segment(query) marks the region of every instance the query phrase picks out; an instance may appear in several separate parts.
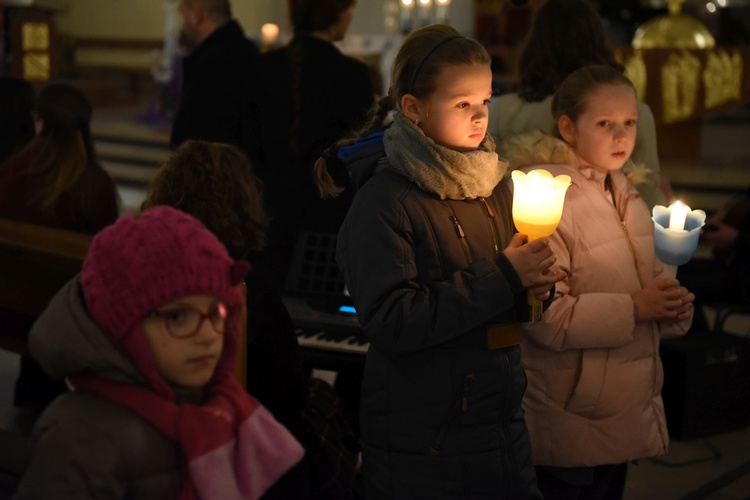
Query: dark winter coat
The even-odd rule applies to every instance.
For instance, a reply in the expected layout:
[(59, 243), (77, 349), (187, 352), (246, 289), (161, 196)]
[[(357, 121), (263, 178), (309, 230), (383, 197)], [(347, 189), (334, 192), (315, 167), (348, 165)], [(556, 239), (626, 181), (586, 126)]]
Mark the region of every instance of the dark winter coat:
[(526, 383), (517, 346), (488, 350), (488, 326), (514, 324), (521, 319), (516, 307), (525, 305), (525, 292), (519, 277), (502, 253), (512, 237), (511, 192), (503, 182), (486, 199), (444, 200), (419, 188), (415, 183), (386, 167), (382, 143), (370, 145), (350, 157), (348, 170), (358, 190), (338, 237), (337, 260), (343, 272), (370, 346), (367, 356), (360, 410), (365, 488), (368, 498), (539, 498), (530, 456), (530, 446), (520, 404)]
[[(56, 399), (36, 421), (32, 436), (33, 450), (28, 467), (14, 496), (16, 500), (53, 498), (63, 500), (114, 498), (127, 498), (135, 500), (164, 500), (177, 498), (182, 490), (180, 447), (142, 418), (123, 406), (90, 393), (69, 392)], [(85, 371), (93, 373), (106, 373), (108, 378), (147, 387), (147, 382), (123, 351), (103, 333), (86, 312), (78, 280), (74, 279), (62, 288), (33, 327), (29, 341), (32, 354), (47, 373), (58, 378)], [(177, 397), (186, 397), (188, 401), (195, 399), (195, 394), (185, 394)]]
[(256, 77), (255, 65), (259, 56), (259, 49), (244, 33), (237, 21), (231, 21), (216, 29), (183, 61), (183, 84), (178, 108), (173, 124), (170, 147), (175, 148), (186, 140), (195, 139), (231, 144), (246, 149), (242, 138), (246, 136), (248, 127), (250, 87), (252, 78)]

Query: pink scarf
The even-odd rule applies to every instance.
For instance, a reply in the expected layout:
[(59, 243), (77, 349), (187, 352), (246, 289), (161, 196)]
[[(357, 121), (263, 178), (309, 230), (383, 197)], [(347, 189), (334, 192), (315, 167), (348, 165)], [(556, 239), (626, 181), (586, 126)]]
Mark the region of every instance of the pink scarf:
[(174, 403), (145, 388), (86, 375), (71, 376), (71, 382), (77, 391), (94, 393), (128, 408), (149, 422), (170, 439), (180, 444), (186, 461), (180, 498), (184, 500), (203, 499), (241, 500), (258, 498), (287, 471), (302, 459), (304, 450), (289, 432), (254, 398), (246, 392), (231, 376), (213, 384), (208, 401), (200, 405)]

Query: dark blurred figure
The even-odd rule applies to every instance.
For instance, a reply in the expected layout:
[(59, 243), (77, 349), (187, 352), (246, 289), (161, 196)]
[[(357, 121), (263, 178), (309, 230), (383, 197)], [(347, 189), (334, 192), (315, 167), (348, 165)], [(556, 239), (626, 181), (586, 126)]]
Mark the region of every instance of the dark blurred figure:
[(34, 123), (32, 117), (35, 95), (35, 90), (29, 82), (21, 78), (9, 75), (0, 75), (0, 164), (24, 147), (34, 137)]
[(18, 221), (91, 234), (114, 222), (118, 216), (118, 201), (114, 183), (109, 175), (97, 161), (90, 130), (92, 107), (85, 95), (79, 90), (65, 83), (51, 83), (42, 89), (37, 98), (33, 111), (37, 135), (20, 151), (0, 165), (0, 217)]
[[(0, 218), (90, 234), (95, 234), (118, 218), (118, 198), (113, 180), (97, 161), (90, 130), (92, 105), (81, 91), (65, 83), (51, 83), (40, 91), (33, 108), (36, 136), (22, 149), (0, 165)], [(40, 411), (65, 388), (63, 382), (49, 379), (30, 357), (21, 357), (21, 373), (15, 387), (14, 403), (20, 407), (31, 407)], [(33, 318), (23, 317), (0, 311), (1, 321), (19, 334), (24, 334), (30, 328)]]
[(253, 120), (256, 130), (249, 136), (251, 160), (258, 166), (258, 174), (265, 183), (268, 209), (272, 219), (269, 235), (269, 246), (262, 259), (270, 264), (277, 275), (278, 284), (283, 285), (298, 234), (304, 230), (336, 233), (352, 199), (348, 193), (334, 200), (322, 201), (313, 180), (313, 166), (324, 150), (363, 121), (374, 100), (374, 91), (368, 69), (364, 63), (343, 55), (333, 43), (344, 39), (353, 15), (356, 0), (289, 0), (288, 4), (294, 36), (287, 46), (265, 54), (261, 57), (254, 89)]
[(695, 315), (690, 332), (709, 331), (709, 326), (702, 306), (722, 304), (750, 306), (750, 187), (714, 215), (706, 220), (702, 237), (712, 247), (713, 258), (695, 258), (686, 264), (678, 267), (677, 278), (681, 283), (695, 294)]
[(182, 19), (181, 41), (188, 54), (183, 61), (183, 78), (180, 100), (173, 124), (170, 145), (174, 149), (187, 139), (199, 139), (231, 144), (246, 149), (240, 139), (247, 134), (249, 88), (252, 78), (256, 75), (255, 66), (259, 53), (257, 46), (247, 37), (239, 23), (233, 19), (229, 0), (179, 0), (179, 9)]

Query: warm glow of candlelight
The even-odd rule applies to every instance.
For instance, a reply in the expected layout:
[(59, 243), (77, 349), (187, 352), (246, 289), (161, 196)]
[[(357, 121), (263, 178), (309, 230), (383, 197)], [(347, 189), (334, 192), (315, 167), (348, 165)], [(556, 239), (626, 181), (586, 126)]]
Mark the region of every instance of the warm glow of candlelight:
[(424, 7), (429, 6), (431, 2), (431, 0), (419, 0), (419, 3)]
[(691, 210), (689, 206), (682, 204), (679, 200), (668, 207), (670, 213), (669, 224), (669, 230), (676, 230), (685, 231), (685, 226), (686, 216)]
[(261, 26), (261, 33), (263, 41), (266, 45), (271, 45), (275, 43), (278, 37), (279, 33), (279, 26), (275, 24), (271, 23), (266, 23)]
[(414, 0), (401, 0), (401, 3), (404, 7), (409, 8), (413, 7), (414, 5)]
[(571, 182), (570, 175), (561, 175), (554, 177), (547, 170), (538, 169), (530, 171), (527, 175), (518, 170), (511, 172), (514, 185), (513, 207), (512, 209), (514, 221), (517, 229), (528, 236), (530, 241), (547, 236), (553, 233), (560, 221), (566, 191)]
[(449, 5), (451, 1), (452, 0), (436, 0), (436, 3), (439, 5)]

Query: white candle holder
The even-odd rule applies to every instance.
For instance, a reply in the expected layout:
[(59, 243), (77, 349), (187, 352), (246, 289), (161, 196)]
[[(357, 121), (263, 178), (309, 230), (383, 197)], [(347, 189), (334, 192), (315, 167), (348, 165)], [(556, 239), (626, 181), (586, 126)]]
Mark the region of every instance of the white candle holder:
[[(556, 229), (561, 218), (566, 191), (571, 183), (571, 177), (563, 174), (553, 177), (551, 173), (542, 169), (535, 169), (526, 174), (518, 169), (511, 173), (514, 186), (512, 212), (515, 225), (518, 230), (528, 236), (528, 241), (532, 241), (552, 234)], [(534, 296), (529, 294), (527, 300), (530, 310), (530, 322), (540, 321), (542, 314), (542, 303)]]
[(666, 273), (672, 277), (676, 276), (676, 267), (682, 265), (691, 260), (697, 248), (701, 229), (705, 225), (706, 213), (702, 210), (691, 210), (688, 206), (683, 228), (670, 227), (672, 212), (677, 206), (677, 202), (667, 207), (660, 205), (654, 206), (652, 213), (652, 219), (654, 223), (654, 240), (656, 255), (666, 266)]

